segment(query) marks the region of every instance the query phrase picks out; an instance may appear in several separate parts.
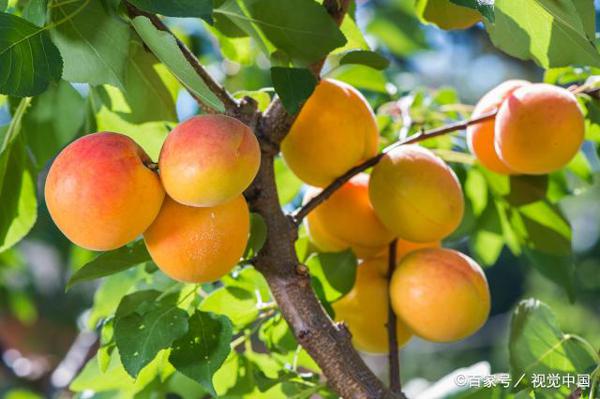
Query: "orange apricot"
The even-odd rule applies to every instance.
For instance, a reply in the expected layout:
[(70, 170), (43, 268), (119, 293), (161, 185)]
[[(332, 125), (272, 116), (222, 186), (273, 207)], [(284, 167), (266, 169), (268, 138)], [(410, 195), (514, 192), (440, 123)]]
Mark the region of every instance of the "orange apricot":
[(547, 84), (530, 84), (515, 90), (503, 103), (496, 117), (495, 128), (495, 148), (501, 160), (511, 169), (517, 172), (527, 174), (546, 174), (562, 168), (575, 156), (583, 141), (585, 128), (583, 115), (576, 98), (572, 93), (565, 89)]
[(414, 242), (429, 242), (438, 241), (450, 234), (457, 228), (461, 221), (464, 209), (464, 201), (460, 184), (452, 169), (430, 151), (414, 144), (396, 148), (387, 153), (373, 169), (369, 185), (369, 196), (378, 217), (389, 230), (402, 239)]
[(420, 249), (405, 256), (395, 269), (390, 285), (390, 291), (392, 307), (398, 318), (402, 320), (416, 336), (435, 342), (448, 342), (462, 339), (476, 332), (487, 320), (490, 309), (490, 294), (486, 278), (480, 266), (469, 257), (453, 249)]
[(214, 281), (226, 274), (236, 265), (242, 256), (247, 243), (249, 231), (249, 211), (245, 200), (241, 195), (232, 200), (214, 207), (192, 207), (181, 204), (167, 197), (157, 218), (144, 234), (145, 243), (153, 260), (162, 271), (173, 279), (186, 282), (199, 283)]
[(369, 104), (359, 91), (344, 83), (329, 79), (320, 80), (315, 90), (306, 102), (281, 145), (283, 158), (292, 171), (303, 181), (313, 186), (324, 187), (355, 165), (376, 154), (378, 143), (378, 130), (374, 114)]
[(204, 115), (194, 117), (180, 124), (169, 134), (162, 147), (159, 162), (161, 179), (168, 195), (176, 201), (189, 206), (214, 206), (236, 198), (248, 187), (256, 175), (260, 164), (260, 149), (257, 139), (250, 128), (236, 119), (222, 115)]
[[(513, 172), (502, 161), (497, 154), (494, 146), (495, 136), (494, 130), (495, 126), (495, 118), (483, 122), (471, 125), (467, 129), (467, 136), (469, 147), (471, 151), (482, 165), (492, 171), (501, 174), (510, 174)], [(475, 107), (472, 114), (472, 118), (476, 118), (499, 108), (507, 97), (517, 89), (531, 83), (523, 80), (508, 80), (497, 86), (482, 97)]]
[[(389, 349), (388, 334), (387, 329), (389, 296), (386, 275), (379, 272), (382, 267), (379, 263), (386, 264), (385, 260), (379, 259), (364, 260), (358, 267), (355, 284), (350, 292), (332, 305), (336, 315), (336, 320), (345, 322), (351, 332), (353, 344), (358, 350), (370, 353), (386, 353)], [(410, 338), (412, 334), (399, 319), (396, 326), (398, 345), (403, 346)]]
[(45, 199), (50, 215), (58, 227), (72, 242), (86, 249), (101, 251), (111, 250), (123, 246), (143, 233), (156, 217), (160, 209), (165, 194), (157, 174), (147, 166), (152, 162), (143, 149), (127, 136), (110, 132), (101, 132), (84, 136), (70, 144), (57, 156), (50, 169), (45, 184)]

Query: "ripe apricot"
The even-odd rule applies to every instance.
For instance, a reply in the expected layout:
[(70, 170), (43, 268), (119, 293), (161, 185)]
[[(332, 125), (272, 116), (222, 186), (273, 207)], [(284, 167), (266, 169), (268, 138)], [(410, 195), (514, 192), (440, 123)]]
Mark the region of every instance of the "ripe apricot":
[(157, 218), (144, 234), (145, 243), (153, 260), (162, 271), (173, 279), (186, 282), (199, 283), (214, 281), (226, 274), (238, 263), (246, 247), (249, 231), (249, 211), (245, 200), (241, 195), (232, 200), (214, 207), (192, 207), (180, 204), (167, 196)]
[[(354, 346), (361, 351), (372, 353), (383, 353), (388, 352), (389, 348), (387, 328), (389, 296), (386, 275), (379, 272), (382, 268), (381, 264), (385, 265), (386, 261), (382, 259), (365, 260), (358, 266), (355, 284), (351, 291), (332, 305), (336, 314), (336, 320), (345, 322), (351, 333)], [(403, 346), (410, 338), (412, 334), (399, 319), (396, 326), (398, 346)]]
[(143, 149), (128, 137), (117, 133), (101, 132), (84, 136), (67, 146), (57, 157), (50, 168), (45, 185), (45, 199), (50, 215), (60, 230), (75, 244), (90, 250), (110, 250), (123, 246), (137, 237), (149, 226), (158, 214), (165, 194), (157, 174), (147, 166), (151, 161)]
[(246, 189), (255, 177), (260, 165), (260, 149), (257, 139), (249, 127), (234, 118), (222, 115), (204, 115), (194, 117), (180, 124), (169, 134), (162, 147), (159, 162), (161, 179), (168, 195), (179, 203), (192, 206), (215, 206), (237, 197)]
[(374, 114), (368, 103), (359, 91), (344, 83), (329, 79), (320, 80), (315, 90), (306, 102), (281, 145), (281, 149), (285, 162), (300, 179), (313, 186), (324, 187), (355, 165), (376, 154), (378, 142), (378, 130)]
[(531, 84), (515, 90), (503, 103), (496, 117), (495, 130), (495, 148), (501, 160), (510, 168), (518, 172), (526, 174), (546, 174), (559, 169), (568, 163), (578, 151), (584, 139), (584, 118), (575, 96), (566, 89), (547, 84)]
[(448, 0), (417, 0), (417, 10), (425, 21), (432, 23), (445, 30), (462, 29), (466, 29), (481, 21), (481, 15), (476, 11), (470, 8), (457, 5)]
[(389, 230), (402, 239), (414, 242), (428, 242), (439, 241), (454, 231), (461, 222), (464, 208), (464, 203), (461, 186), (454, 172), (439, 158), (430, 151), (415, 145), (397, 147), (384, 155), (380, 162), (373, 168), (369, 186), (369, 196), (378, 217)]
[(490, 296), (486, 278), (480, 266), (470, 258), (454, 250), (437, 248), (439, 249), (422, 249), (411, 253), (403, 258), (395, 270), (390, 285), (390, 293), (393, 310), (415, 335), (434, 342), (448, 342), (462, 339), (476, 332), (486, 321), (490, 310)]
[[(368, 185), (369, 181), (369, 174), (362, 173), (353, 177), (316, 208), (312, 212), (306, 220), (307, 230), (312, 241), (319, 248), (340, 248), (345, 245), (345, 249), (349, 247), (353, 248), (359, 256), (368, 256), (376, 254), (392, 240), (394, 236), (383, 224), (377, 216), (369, 199)], [(315, 188), (307, 190), (305, 201), (317, 194), (322, 190)]]
[[(497, 154), (494, 146), (495, 134), (495, 118), (477, 124), (471, 125), (467, 128), (467, 137), (470, 150), (476, 156), (478, 160), (483, 166), (492, 171), (501, 174), (510, 174), (513, 172), (502, 161)], [(476, 105), (472, 114), (472, 118), (476, 118), (499, 108), (507, 97), (517, 89), (531, 83), (523, 80), (509, 80), (502, 83), (484, 95)]]

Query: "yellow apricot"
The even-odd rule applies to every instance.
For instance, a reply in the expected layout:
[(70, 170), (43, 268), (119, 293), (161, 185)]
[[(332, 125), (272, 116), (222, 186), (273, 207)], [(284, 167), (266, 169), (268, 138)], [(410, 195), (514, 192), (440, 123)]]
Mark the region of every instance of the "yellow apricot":
[(373, 169), (369, 186), (369, 196), (378, 217), (389, 230), (402, 239), (414, 242), (429, 242), (438, 241), (450, 234), (457, 228), (461, 221), (464, 209), (464, 203), (461, 186), (454, 172), (439, 158), (427, 149), (414, 145), (408, 145), (396, 148), (387, 153)]
[(566, 89), (547, 84), (531, 84), (515, 90), (503, 103), (496, 117), (495, 130), (495, 148), (502, 161), (512, 170), (526, 174), (546, 174), (562, 168), (575, 156), (584, 139), (584, 118), (575, 96)]
[(192, 207), (181, 204), (167, 197), (157, 218), (144, 234), (145, 243), (153, 260), (162, 271), (173, 279), (186, 282), (199, 283), (214, 281), (226, 274), (238, 263), (246, 247), (249, 231), (249, 211), (245, 200), (241, 195), (232, 200), (214, 207)]
[(72, 242), (86, 249), (101, 251), (116, 249), (140, 236), (153, 221), (159, 212), (165, 194), (157, 174), (147, 166), (152, 162), (143, 149), (127, 136), (117, 133), (101, 132), (87, 135), (68, 145), (57, 157), (50, 168), (45, 185), (45, 199), (50, 215), (58, 227)]
[[(345, 249), (349, 247), (353, 248), (359, 255), (368, 256), (376, 254), (394, 238), (378, 218), (369, 199), (369, 174), (362, 173), (355, 176), (345, 183), (326, 200), (313, 210), (306, 220), (307, 229), (309, 236), (317, 248), (340, 248)], [(321, 189), (311, 188), (305, 196), (305, 201), (320, 193)]]
[[(469, 147), (472, 152), (483, 166), (492, 171), (501, 174), (510, 174), (513, 172), (502, 161), (497, 154), (494, 146), (495, 132), (494, 134), (495, 122), (495, 118), (477, 124), (471, 125), (467, 128), (467, 135)], [(472, 118), (476, 118), (499, 108), (503, 102), (513, 91), (531, 83), (523, 80), (509, 80), (502, 83), (484, 95), (476, 105), (472, 114)]]
[(305, 103), (287, 135), (281, 144), (281, 149), (285, 162), (300, 179), (313, 186), (324, 187), (355, 165), (376, 154), (378, 143), (378, 130), (374, 114), (367, 101), (359, 91), (344, 83), (329, 78), (320, 81), (313, 93)]
[(411, 253), (403, 258), (395, 270), (390, 285), (390, 293), (393, 310), (415, 335), (434, 342), (448, 342), (462, 339), (476, 332), (486, 322), (490, 309), (490, 295), (486, 278), (480, 266), (470, 258), (456, 251), (441, 249), (422, 249)]
[(445, 30), (462, 29), (466, 29), (481, 21), (481, 14), (475, 10), (470, 8), (457, 5), (448, 0), (417, 0), (416, 9), (420, 16), (427, 22), (432, 23)]
[(194, 117), (180, 124), (169, 134), (162, 147), (159, 162), (161, 179), (168, 195), (176, 201), (189, 206), (214, 206), (236, 198), (248, 187), (256, 175), (260, 164), (260, 149), (257, 139), (250, 128), (236, 119), (223, 115), (204, 115)]
[[(336, 315), (336, 320), (345, 322), (351, 332), (353, 344), (358, 350), (370, 353), (387, 353), (389, 348), (387, 328), (389, 295), (388, 290), (388, 283), (385, 275), (380, 274), (381, 267), (380, 263), (386, 264), (385, 260), (377, 259), (364, 261), (358, 266), (355, 284), (350, 292), (332, 305)], [(396, 326), (398, 346), (402, 346), (410, 339), (411, 333), (399, 319)]]

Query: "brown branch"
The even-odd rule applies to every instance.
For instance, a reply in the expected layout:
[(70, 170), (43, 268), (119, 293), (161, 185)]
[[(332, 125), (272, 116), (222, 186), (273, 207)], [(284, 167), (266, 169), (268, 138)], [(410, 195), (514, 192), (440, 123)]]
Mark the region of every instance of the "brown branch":
[(464, 129), (471, 125), (477, 124), (494, 118), (498, 110), (493, 110), (479, 117), (459, 122), (453, 123), (429, 130), (407, 137), (406, 139), (397, 141), (386, 148), (380, 153), (352, 168), (336, 179), (331, 184), (324, 188), (321, 192), (292, 214), (292, 219), (298, 227), (303, 219), (314, 209), (328, 198), (354, 176), (374, 166), (390, 151), (400, 146), (405, 145), (412, 144), (460, 130)]
[[(217, 82), (213, 78), (200, 63), (196, 57), (186, 45), (178, 39), (162, 21), (159, 17), (154, 14), (148, 13), (137, 8), (128, 2), (125, 3), (129, 17), (133, 19), (138, 16), (143, 16), (148, 18), (157, 29), (169, 33), (176, 41), (178, 47), (187, 61), (193, 68), (197, 74), (204, 82), (207, 86), (223, 103), (227, 113), (235, 114), (239, 108), (236, 100)], [(190, 93), (196, 100), (204, 112), (209, 113), (217, 113), (210, 105), (205, 103), (197, 96), (191, 92)]]
[[(389, 377), (390, 383), (389, 385), (392, 392), (397, 393), (401, 393), (400, 367), (397, 334), (396, 326), (397, 322), (396, 316), (392, 308), (391, 301), (391, 296), (388, 297), (388, 320), (387, 325), (389, 349), (388, 360), (389, 358)], [(397, 239), (395, 239), (389, 244), (388, 259), (388, 267), (387, 276), (388, 286), (389, 286), (396, 264), (396, 257)]]

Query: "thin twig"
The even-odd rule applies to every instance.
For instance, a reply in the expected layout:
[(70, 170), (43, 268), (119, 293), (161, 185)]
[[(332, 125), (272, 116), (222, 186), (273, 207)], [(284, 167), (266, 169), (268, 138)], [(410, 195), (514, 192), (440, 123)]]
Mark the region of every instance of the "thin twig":
[[(394, 393), (401, 393), (400, 365), (398, 345), (396, 325), (397, 323), (396, 316), (392, 308), (390, 295), (388, 295), (388, 321), (387, 325), (389, 349), (389, 353), (388, 357), (389, 361), (389, 370), (390, 390)], [(395, 239), (389, 244), (388, 262), (387, 281), (389, 286), (396, 264), (396, 257), (397, 239)]]

